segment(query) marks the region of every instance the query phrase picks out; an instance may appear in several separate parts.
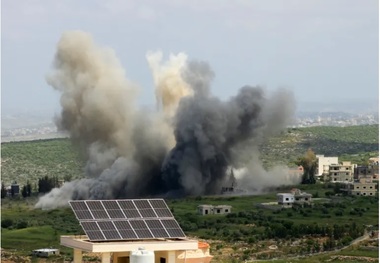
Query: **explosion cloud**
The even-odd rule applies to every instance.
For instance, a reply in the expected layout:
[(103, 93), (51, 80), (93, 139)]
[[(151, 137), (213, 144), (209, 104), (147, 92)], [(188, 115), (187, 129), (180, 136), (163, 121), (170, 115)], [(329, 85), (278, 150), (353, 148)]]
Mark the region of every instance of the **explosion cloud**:
[(237, 180), (250, 190), (294, 182), (293, 178), (286, 178), (286, 172), (279, 169), (272, 172), (264, 170), (259, 160), (258, 146), (268, 137), (282, 130), (289, 122), (294, 114), (295, 104), (293, 94), (286, 90), (279, 90), (270, 96), (259, 86), (243, 86), (237, 95), (226, 101), (221, 100), (211, 94), (210, 87), (215, 74), (207, 63), (200, 61), (188, 61), (186, 54), (171, 55), (168, 62), (162, 63), (162, 52), (148, 52), (146, 58), (152, 71), (158, 107), (158, 112), (143, 111), (136, 107), (135, 101), (139, 87), (127, 79), (124, 71), (112, 50), (96, 46), (90, 35), (80, 31), (65, 32), (58, 43), (52, 72), (48, 75), (47, 80), (52, 87), (62, 93), (61, 100), (62, 112), (56, 120), (58, 128), (68, 132), (72, 140), (82, 153), (86, 161), (85, 178), (71, 181), (41, 197), (35, 207), (47, 209), (65, 205), (69, 199), (104, 199), (134, 197), (219, 194), (222, 186), (228, 181), (230, 167), (242, 171)]

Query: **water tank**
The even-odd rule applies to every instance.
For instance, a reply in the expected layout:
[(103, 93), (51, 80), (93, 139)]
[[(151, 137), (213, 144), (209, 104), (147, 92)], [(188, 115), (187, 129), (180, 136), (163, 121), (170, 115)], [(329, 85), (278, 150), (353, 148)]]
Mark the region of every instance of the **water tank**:
[(143, 248), (140, 248), (136, 251), (132, 251), (130, 255), (130, 263), (154, 263), (155, 261), (154, 251), (148, 251)]

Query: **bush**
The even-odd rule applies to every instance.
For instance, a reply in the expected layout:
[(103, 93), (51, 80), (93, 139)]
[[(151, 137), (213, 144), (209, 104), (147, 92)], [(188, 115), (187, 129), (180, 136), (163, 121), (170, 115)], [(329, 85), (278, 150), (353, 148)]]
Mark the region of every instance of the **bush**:
[(18, 229), (27, 228), (28, 226), (28, 222), (24, 221), (25, 220), (21, 220), (17, 222), (16, 228)]
[(5, 219), (1, 220), (1, 227), (4, 228), (10, 228), (13, 224), (13, 220), (9, 219)]

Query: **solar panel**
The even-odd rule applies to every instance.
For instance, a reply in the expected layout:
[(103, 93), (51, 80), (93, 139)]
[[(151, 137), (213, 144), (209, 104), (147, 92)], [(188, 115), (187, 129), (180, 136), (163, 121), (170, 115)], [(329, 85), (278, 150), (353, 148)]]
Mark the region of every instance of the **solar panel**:
[(93, 219), (93, 217), (84, 201), (70, 201), (69, 204), (71, 205), (73, 212), (74, 210), (75, 215), (79, 221), (84, 220), (88, 220)]
[(154, 237), (159, 238), (165, 238), (169, 237), (169, 235), (160, 221), (160, 220), (156, 219), (158, 220), (147, 220), (145, 221), (147, 225), (151, 231), (154, 236)]
[(136, 234), (132, 228), (128, 221), (114, 221), (114, 223), (120, 234), (123, 240), (124, 239), (136, 239), (138, 238)]
[(108, 214), (111, 219), (124, 219), (125, 217), (124, 213), (123, 212), (117, 202), (118, 201), (112, 200), (104, 200), (106, 201), (102, 201), (102, 203)]
[(109, 219), (110, 217), (108, 215), (101, 202), (97, 201), (85, 201), (95, 220), (96, 219)]
[(79, 223), (81, 224), (81, 225), (86, 234), (90, 240), (97, 241), (104, 240), (106, 239), (102, 232), (99, 228), (96, 221), (84, 221)]
[(161, 219), (161, 221), (164, 226), (170, 237), (175, 238), (184, 238), (185, 236), (185, 235), (181, 228), (175, 219)]
[(92, 241), (119, 240), (148, 239), (161, 238), (185, 238), (186, 236), (173, 216), (167, 205), (163, 199), (135, 199), (131, 200), (93, 200), (71, 201), (69, 203), (88, 238)]
[(153, 236), (149, 229), (144, 220), (131, 220), (129, 221), (132, 227), (137, 235), (140, 239), (149, 238), (153, 238)]
[(118, 203), (123, 211), (127, 219), (128, 218), (141, 218), (141, 216), (139, 212), (132, 201), (130, 200), (119, 200)]

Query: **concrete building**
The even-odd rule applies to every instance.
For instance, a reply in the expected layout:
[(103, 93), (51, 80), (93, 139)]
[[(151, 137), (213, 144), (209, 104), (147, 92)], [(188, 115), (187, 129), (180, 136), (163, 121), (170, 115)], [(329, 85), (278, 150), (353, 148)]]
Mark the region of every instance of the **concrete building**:
[(32, 255), (34, 256), (41, 257), (48, 257), (54, 255), (59, 255), (60, 253), (59, 249), (45, 248), (43, 249), (37, 249), (32, 251)]
[(353, 177), (355, 165), (351, 164), (351, 162), (342, 162), (338, 164), (331, 164), (329, 167), (329, 181), (334, 182), (351, 182), (353, 181)]
[(116, 242), (109, 241), (101, 242), (90, 242), (86, 236), (60, 236), (60, 244), (67, 247), (73, 248), (74, 252), (74, 263), (81, 263), (82, 261), (83, 252), (101, 253), (101, 263), (129, 263), (132, 253), (142, 248), (147, 251), (150, 251), (154, 253), (154, 263), (207, 263), (211, 261), (212, 257), (209, 252), (209, 245), (206, 243), (188, 239), (174, 240), (163, 239), (159, 240), (120, 241)]
[(294, 202), (299, 204), (310, 203), (312, 202), (312, 194), (311, 194), (304, 192), (303, 192), (299, 189), (292, 189), (291, 192), (294, 196)]
[(371, 179), (373, 178), (370, 177), (368, 178), (361, 178), (357, 181), (351, 183), (347, 183), (345, 186), (344, 190), (348, 192), (349, 195), (366, 196), (375, 196), (378, 192), (378, 182)]
[(199, 205), (198, 208), (198, 213), (202, 215), (215, 214), (226, 214), (231, 213), (232, 206), (226, 205), (219, 205), (215, 206), (211, 205)]
[(290, 191), (290, 193), (278, 193), (277, 196), (277, 203), (283, 207), (291, 207), (295, 204), (304, 205), (302, 204), (308, 203), (308, 204), (312, 202), (312, 195), (295, 188)]
[(280, 205), (284, 207), (292, 207), (292, 206), (294, 202), (294, 195), (291, 193), (278, 193), (277, 195), (277, 199), (278, 205)]
[(326, 176), (328, 175), (329, 167), (332, 164), (338, 164), (338, 157), (326, 157), (323, 155), (316, 155), (317, 159), (317, 166), (316, 173), (315, 175), (317, 179), (320, 179), (324, 177), (322, 176)]
[(379, 167), (378, 158), (370, 158), (368, 161), (368, 165), (366, 165), (356, 166), (354, 170), (354, 180), (358, 180), (362, 178), (370, 178), (375, 181), (378, 181), (379, 179)]

